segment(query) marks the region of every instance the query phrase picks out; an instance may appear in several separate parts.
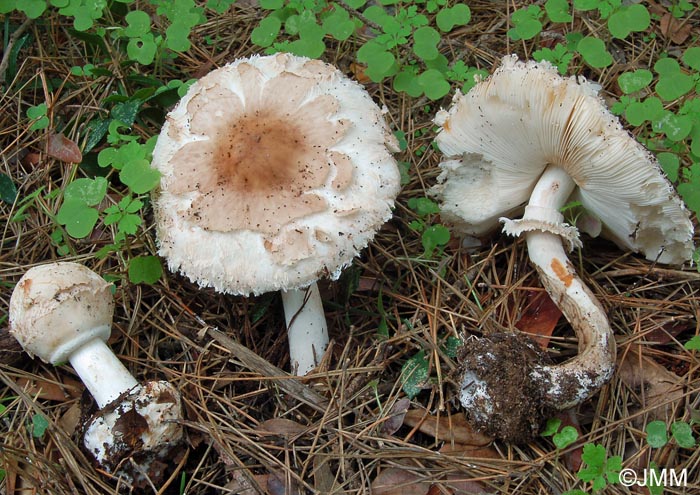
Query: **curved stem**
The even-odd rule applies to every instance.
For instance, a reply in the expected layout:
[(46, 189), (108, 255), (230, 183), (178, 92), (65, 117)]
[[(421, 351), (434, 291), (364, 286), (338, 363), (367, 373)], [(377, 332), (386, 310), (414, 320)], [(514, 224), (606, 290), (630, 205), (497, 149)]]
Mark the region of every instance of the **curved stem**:
[[(548, 403), (558, 409), (566, 409), (581, 402), (597, 391), (611, 376), (614, 370), (615, 354), (615, 342), (604, 310), (593, 294), (577, 275), (563, 248), (561, 238), (556, 234), (540, 230), (526, 231), (526, 238), (530, 260), (537, 269), (543, 285), (574, 329), (579, 342), (579, 354), (574, 358), (559, 365), (539, 367), (535, 372), (549, 384), (545, 396)], [(558, 211), (565, 203), (575, 185), (570, 177), (560, 167), (550, 166), (544, 172), (533, 192), (521, 222), (552, 222), (556, 219), (560, 225), (564, 219)]]
[(300, 376), (305, 375), (317, 365), (325, 352), (329, 341), (327, 325), (319, 290), (317, 284), (315, 283), (305, 289), (295, 289), (282, 292), (282, 297), (287, 325), (291, 367), (293, 372)]

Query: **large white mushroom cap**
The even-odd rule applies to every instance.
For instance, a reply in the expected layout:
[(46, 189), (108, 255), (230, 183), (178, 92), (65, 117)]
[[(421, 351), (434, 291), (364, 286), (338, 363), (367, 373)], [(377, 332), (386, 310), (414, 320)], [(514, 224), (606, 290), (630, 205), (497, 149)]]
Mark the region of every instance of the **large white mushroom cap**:
[(500, 67), (488, 78), (474, 86), (466, 95), (457, 93), (450, 109), (437, 114), (436, 123), (442, 127), (436, 139), (441, 152), (451, 158), (440, 165), (443, 171), (433, 193), (442, 199), (442, 216), (466, 233), (479, 236), (497, 227), (500, 217), (520, 214), (544, 168), (551, 164), (565, 169), (577, 185), (570, 200), (581, 202), (586, 211), (603, 222), (602, 234), (623, 248), (642, 253), (649, 259), (665, 263), (680, 264), (690, 259), (693, 251), (693, 228), (688, 212), (661, 170), (655, 158), (624, 129), (617, 118), (608, 111), (598, 93), (598, 86), (579, 77), (562, 78), (549, 63), (521, 62), (513, 55), (504, 58)]
[(400, 177), (392, 152), (398, 151), (395, 137), (390, 133), (381, 111), (361, 86), (327, 63), (287, 54), (241, 59), (214, 71), (196, 82), (167, 118), (155, 148), (152, 165), (162, 173), (160, 189), (154, 202), (160, 253), (167, 259), (171, 271), (180, 271), (194, 281), (226, 293), (246, 294), (305, 287), (324, 275), (336, 278), (390, 216), (394, 198), (398, 194)]

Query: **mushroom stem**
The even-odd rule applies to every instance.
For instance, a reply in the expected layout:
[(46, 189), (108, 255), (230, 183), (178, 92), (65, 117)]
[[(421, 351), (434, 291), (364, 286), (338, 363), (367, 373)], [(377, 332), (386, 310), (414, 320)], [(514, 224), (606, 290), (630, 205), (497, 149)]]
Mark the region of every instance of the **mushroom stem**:
[(327, 326), (321, 298), (317, 283), (313, 283), (307, 288), (282, 291), (282, 298), (287, 326), (291, 368), (298, 376), (304, 376), (316, 366), (325, 352), (329, 341)]
[[(593, 294), (577, 275), (562, 246), (562, 239), (569, 227), (564, 224), (560, 209), (565, 204), (576, 184), (562, 168), (550, 165), (542, 175), (534, 189), (524, 215), (519, 222), (524, 228), (526, 224), (540, 226), (534, 230), (526, 230), (525, 234), (530, 260), (537, 270), (544, 287), (570, 323), (578, 339), (579, 354), (574, 358), (560, 365), (540, 365), (531, 372), (544, 381), (546, 388), (544, 394), (545, 402), (557, 409), (567, 409), (585, 400), (609, 380), (614, 370), (615, 354), (615, 342), (605, 312)], [(569, 237), (572, 246), (577, 239)]]
[(69, 360), (72, 366), (81, 379), (88, 390), (94, 398), (100, 410), (121, 395), (137, 386), (138, 382), (104, 342), (99, 337), (83, 345), (69, 356)]

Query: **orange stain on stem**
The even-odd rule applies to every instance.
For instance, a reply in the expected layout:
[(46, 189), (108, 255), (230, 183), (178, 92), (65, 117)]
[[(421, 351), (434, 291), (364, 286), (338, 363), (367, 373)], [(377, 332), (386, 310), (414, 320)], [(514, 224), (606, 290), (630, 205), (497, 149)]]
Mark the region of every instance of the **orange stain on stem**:
[(574, 278), (574, 274), (568, 271), (565, 265), (561, 263), (560, 259), (554, 258), (550, 265), (552, 269), (560, 280), (566, 287), (570, 286)]

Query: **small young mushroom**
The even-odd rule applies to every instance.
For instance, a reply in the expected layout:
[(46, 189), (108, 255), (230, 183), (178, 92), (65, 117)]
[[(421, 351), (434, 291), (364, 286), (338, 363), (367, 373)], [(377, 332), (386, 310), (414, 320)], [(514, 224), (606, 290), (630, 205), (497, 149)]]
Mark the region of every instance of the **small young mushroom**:
[[(693, 228), (688, 212), (654, 159), (621, 125), (597, 95), (598, 87), (582, 78), (563, 78), (548, 63), (522, 62), (509, 55), (491, 77), (478, 83), (465, 95), (456, 93), (451, 109), (439, 112), (434, 121), (442, 127), (435, 141), (448, 159), (441, 164), (442, 172), (432, 192), (440, 199), (443, 218), (465, 234), (481, 236), (503, 222), (505, 232), (513, 236), (525, 235), (529, 256), (544, 286), (573, 327), (579, 341), (579, 354), (565, 363), (550, 365), (530, 345), (513, 342), (520, 337), (499, 335), (478, 346), (473, 340), (465, 346), (466, 365), (460, 399), (475, 423), (495, 435), (514, 441), (525, 440), (535, 434), (548, 410), (570, 408), (591, 396), (610, 378), (614, 370), (615, 344), (604, 309), (577, 275), (564, 250), (563, 242), (569, 251), (581, 245), (576, 227), (566, 224), (560, 210), (569, 202), (577, 200), (594, 220), (601, 235), (630, 251), (641, 252), (649, 259), (664, 263), (680, 264), (689, 260), (693, 252)], [(505, 362), (514, 362), (513, 348), (523, 356), (513, 380), (504, 380), (495, 370)], [(506, 400), (501, 386), (521, 395), (520, 399)], [(513, 406), (520, 402), (530, 404), (528, 411)], [(524, 212), (520, 220), (502, 218)]]
[(54, 365), (70, 362), (101, 410), (84, 426), (83, 446), (106, 471), (118, 473), (128, 478), (136, 485), (146, 477), (153, 481), (162, 476), (162, 462), (183, 437), (180, 398), (176, 388), (167, 382), (161, 381), (139, 384), (106, 344), (111, 332), (111, 323), (114, 307), (109, 283), (85, 266), (69, 262), (58, 262), (34, 267), (27, 271), (16, 285), (10, 300), (10, 331), (28, 354)]
[(215, 70), (196, 82), (168, 116), (154, 148), (152, 166), (162, 173), (160, 188), (153, 199), (160, 253), (173, 271), (179, 271), (200, 285), (238, 296), (281, 290), (287, 320), (291, 367), (301, 376), (316, 367), (328, 344), (327, 326), (316, 281), (323, 275), (335, 279), (391, 216), (394, 199), (399, 190), (400, 176), (392, 152), (398, 151), (397, 143), (387, 126), (381, 111), (363, 88), (329, 64), (285, 53), (241, 59)]

